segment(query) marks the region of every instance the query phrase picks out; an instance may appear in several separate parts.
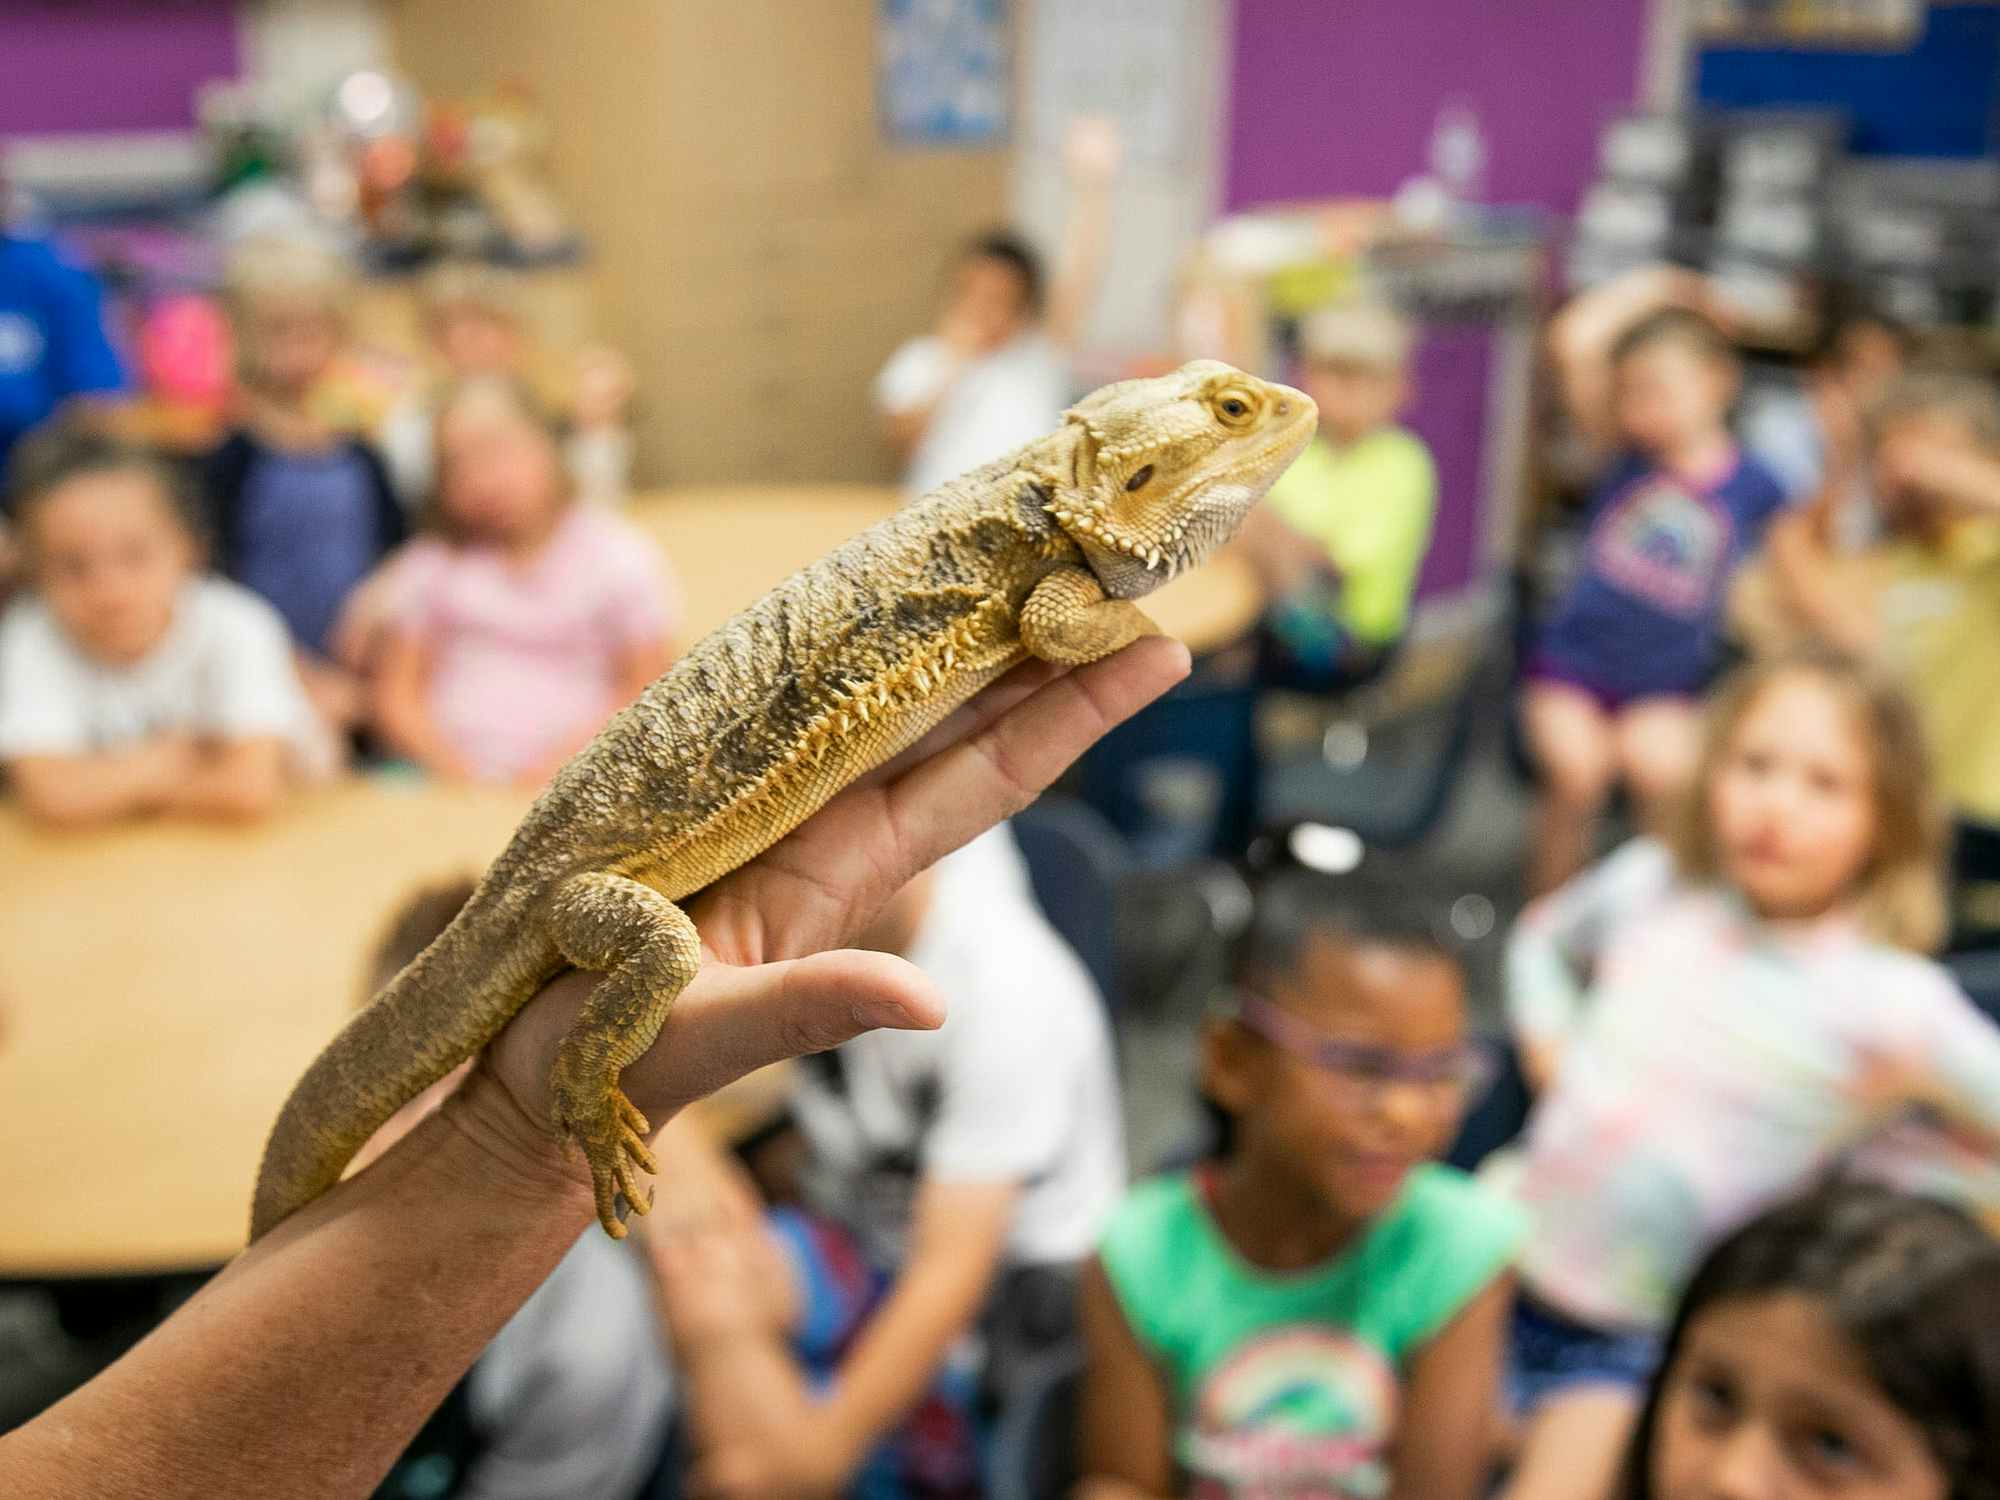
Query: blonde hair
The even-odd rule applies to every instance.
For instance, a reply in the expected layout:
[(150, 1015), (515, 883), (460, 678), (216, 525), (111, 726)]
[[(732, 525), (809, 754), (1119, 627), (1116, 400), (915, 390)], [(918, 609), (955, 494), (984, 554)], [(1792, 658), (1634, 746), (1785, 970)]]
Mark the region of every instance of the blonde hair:
[(462, 531), (451, 519), (443, 503), (443, 429), (450, 417), (462, 407), (478, 406), (509, 411), (542, 434), (551, 447), (563, 505), (575, 501), (575, 487), (563, 450), (564, 428), (526, 382), (515, 376), (484, 374), (452, 381), (442, 392), (432, 419), (433, 447), (439, 456), (438, 470), (424, 520), (427, 528), (455, 541), (464, 539)]
[(1870, 432), (1878, 438), (1894, 423), (1912, 417), (1946, 416), (1961, 422), (1982, 449), (2000, 451), (2000, 401), (1990, 381), (1969, 375), (1929, 371), (1908, 373), (1895, 379), (1868, 412)]
[(1408, 321), (1385, 303), (1360, 297), (1327, 307), (1307, 317), (1300, 330), (1301, 349), (1308, 361), (1318, 364), (1351, 366), (1387, 374), (1398, 374), (1407, 368), (1414, 344), (1414, 332)]
[(356, 278), (350, 264), (338, 254), (309, 240), (276, 236), (262, 236), (244, 241), (229, 256), (223, 281), (224, 301), (232, 317), (240, 320), (271, 302), (304, 303), (344, 323), (356, 292)]
[(420, 286), (420, 303), (425, 320), (435, 322), (456, 309), (465, 308), (495, 320), (518, 326), (522, 319), (517, 279), (507, 271), (477, 262), (454, 260), (441, 262), (425, 273)]
[(1681, 875), (1692, 880), (1717, 880), (1722, 872), (1709, 811), (1709, 792), (1730, 744), (1750, 709), (1776, 683), (1803, 677), (1815, 680), (1844, 703), (1868, 751), (1875, 815), (1874, 848), (1856, 884), (1855, 902), (1865, 928), (1879, 941), (1916, 952), (1930, 952), (1940, 944), (1946, 927), (1945, 863), (1949, 823), (1934, 783), (1929, 752), (1917, 709), (1905, 692), (1888, 677), (1823, 647), (1809, 647), (1760, 661), (1734, 672), (1712, 696), (1699, 768), (1671, 844)]

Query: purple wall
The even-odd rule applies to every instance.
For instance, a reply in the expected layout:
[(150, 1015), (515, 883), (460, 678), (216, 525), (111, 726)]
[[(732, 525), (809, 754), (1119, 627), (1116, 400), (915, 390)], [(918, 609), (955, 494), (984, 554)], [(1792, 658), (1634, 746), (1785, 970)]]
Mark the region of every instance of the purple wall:
[(240, 61), (234, 0), (0, 0), (0, 135), (58, 132), (182, 129), (194, 124), (193, 90), (204, 81), (238, 76)]
[(1351, 194), (1384, 195), (1424, 167), (1432, 126), (1444, 101), (1463, 98), (1476, 109), (1488, 144), (1488, 198), (1570, 211), (1590, 174), (1598, 128), (1636, 95), (1646, 0), (1235, 0), (1223, 202), (1230, 209), (1287, 199)]
[(1489, 327), (1450, 326), (1428, 329), (1415, 358), (1416, 400), (1404, 421), (1430, 446), (1438, 471), (1438, 500), (1432, 543), (1419, 573), (1418, 598), (1457, 594), (1474, 582), (1479, 569), (1479, 500), (1483, 487), (1483, 438), (1487, 425), (1488, 386), (1496, 335)]

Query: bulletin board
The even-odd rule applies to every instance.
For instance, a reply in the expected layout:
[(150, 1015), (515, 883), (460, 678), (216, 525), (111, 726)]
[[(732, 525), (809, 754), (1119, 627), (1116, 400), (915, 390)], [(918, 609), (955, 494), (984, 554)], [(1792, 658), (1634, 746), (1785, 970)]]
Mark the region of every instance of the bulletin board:
[(992, 146), (1008, 138), (1011, 67), (1007, 0), (877, 0), (877, 68), (882, 133), (891, 143), (938, 146)]
[(1707, 43), (1697, 57), (1694, 92), (1700, 105), (1721, 108), (1806, 108), (1839, 110), (1851, 123), (1850, 149), (1857, 154), (1967, 158), (1990, 154), (1996, 145), (1995, 116), (2000, 97), (2000, 3), (1931, 4), (1925, 7), (1920, 31), (1896, 43), (1811, 48), (1798, 45)]

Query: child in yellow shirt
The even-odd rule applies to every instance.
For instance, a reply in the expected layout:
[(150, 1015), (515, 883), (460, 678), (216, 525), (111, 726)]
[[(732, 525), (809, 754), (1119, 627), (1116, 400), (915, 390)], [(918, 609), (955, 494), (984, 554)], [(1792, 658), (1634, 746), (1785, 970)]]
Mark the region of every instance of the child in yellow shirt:
[(1413, 332), (1403, 319), (1382, 304), (1358, 300), (1328, 308), (1309, 319), (1302, 330), (1305, 387), (1320, 408), (1319, 434), (1244, 526), (1245, 545), (1271, 602), (1260, 632), (1260, 673), (1271, 685), (1318, 693), (1334, 692), (1366, 682), (1382, 670), (1407, 627), (1417, 574), (1430, 542), (1438, 486), (1432, 457), (1422, 440), (1395, 421), (1409, 400)]

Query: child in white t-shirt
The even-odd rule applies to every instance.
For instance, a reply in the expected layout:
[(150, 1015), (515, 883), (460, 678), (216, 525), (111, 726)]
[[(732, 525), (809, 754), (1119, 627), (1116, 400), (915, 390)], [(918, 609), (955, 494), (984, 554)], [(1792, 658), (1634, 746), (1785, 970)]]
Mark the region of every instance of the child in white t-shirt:
[(199, 573), (200, 546), (169, 475), (143, 454), (91, 434), (55, 429), (24, 442), (11, 470), (11, 505), (27, 561), (31, 590), (0, 618), (0, 760), (25, 811), (47, 823), (86, 824), (154, 811), (246, 819), (270, 811), (295, 779), (330, 769), (336, 751), (306, 700), (284, 623), (272, 607), (245, 589)]
[(1072, 127), (1065, 150), (1073, 197), (1054, 286), (1045, 287), (1040, 259), (1023, 238), (1007, 230), (987, 233), (968, 241), (955, 260), (935, 333), (909, 340), (896, 350), (875, 380), (874, 393), (888, 443), (904, 466), (904, 488), (914, 498), (1002, 456), (1059, 426), (1071, 392), (1067, 353), (1075, 345), (1099, 279), (1108, 230), (1109, 188), (1121, 152), (1118, 136), (1105, 121), (1079, 121)]

